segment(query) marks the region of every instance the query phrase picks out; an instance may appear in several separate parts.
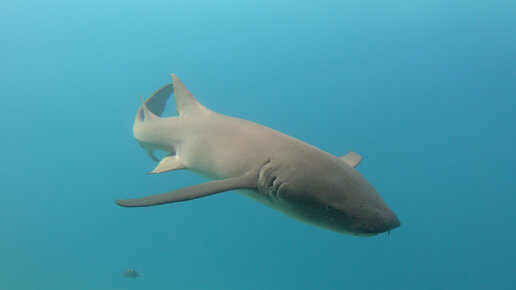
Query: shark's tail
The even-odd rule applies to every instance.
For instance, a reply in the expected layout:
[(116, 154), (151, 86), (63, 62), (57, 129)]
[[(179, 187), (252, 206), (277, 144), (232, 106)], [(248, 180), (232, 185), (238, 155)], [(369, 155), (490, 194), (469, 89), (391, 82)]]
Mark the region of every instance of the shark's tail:
[(153, 116), (161, 117), (165, 109), (168, 100), (172, 93), (175, 93), (176, 105), (177, 114), (180, 116), (198, 111), (209, 110), (198, 102), (196, 98), (191, 93), (182, 82), (175, 74), (172, 74), (173, 83), (164, 86), (158, 90), (144, 102), (138, 111), (136, 116), (135, 123), (143, 122), (145, 118), (149, 118)]
[[(174, 126), (177, 127), (182, 116), (200, 113), (210, 112), (211, 111), (199, 103), (182, 82), (175, 74), (172, 74), (173, 83), (165, 85), (157, 91), (145, 101), (142, 100), (142, 104), (137, 113), (134, 121), (133, 132), (135, 137), (153, 160), (158, 161), (160, 160), (152, 153), (156, 150), (162, 150), (174, 154), (176, 148), (162, 148), (155, 146), (156, 140), (160, 138), (167, 138), (162, 136), (162, 134), (148, 133), (154, 131), (158, 128), (162, 128), (166, 122), (169, 130), (173, 130)], [(173, 122), (168, 118), (161, 117), (165, 109), (168, 100), (172, 94), (175, 93), (177, 116), (171, 117), (176, 120)]]
[(136, 116), (135, 120), (135, 124), (143, 122), (145, 118), (149, 118), (153, 115), (159, 117), (161, 116), (166, 106), (166, 104), (170, 96), (174, 91), (173, 84), (167, 84), (158, 90), (150, 97), (145, 101), (142, 100), (142, 105), (139, 109)]

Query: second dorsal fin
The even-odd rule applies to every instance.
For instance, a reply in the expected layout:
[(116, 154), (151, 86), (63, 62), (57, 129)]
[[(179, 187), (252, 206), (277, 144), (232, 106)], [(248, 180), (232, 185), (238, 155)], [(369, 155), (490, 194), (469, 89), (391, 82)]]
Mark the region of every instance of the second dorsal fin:
[(173, 84), (176, 101), (176, 107), (178, 115), (180, 116), (194, 112), (199, 111), (206, 109), (203, 105), (198, 102), (197, 100), (186, 87), (183, 83), (177, 76), (176, 74), (172, 74)]

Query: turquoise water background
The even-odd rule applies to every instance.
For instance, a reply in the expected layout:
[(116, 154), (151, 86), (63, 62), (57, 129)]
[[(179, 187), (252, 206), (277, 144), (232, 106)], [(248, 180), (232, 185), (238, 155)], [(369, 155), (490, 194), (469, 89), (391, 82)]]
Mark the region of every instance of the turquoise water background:
[[(516, 178), (516, 3), (512, 1), (304, 1), (20, 1), (0, 2), (0, 198), (0, 289), (515, 289), (516, 285)], [(203, 178), (186, 171), (148, 175), (155, 165), (132, 137), (132, 124), (142, 95), (146, 97), (171, 80), (170, 73), (177, 73), (201, 103), (218, 112), (251, 120), (286, 133), (339, 156), (353, 150), (365, 157), (357, 169), (372, 183), (403, 222), (400, 229), (368, 239), (348, 236), (305, 225), (233, 192), (177, 204), (131, 209), (118, 207), (113, 200), (159, 193), (203, 182)], [(121, 273), (129, 267), (143, 275), (134, 281)]]

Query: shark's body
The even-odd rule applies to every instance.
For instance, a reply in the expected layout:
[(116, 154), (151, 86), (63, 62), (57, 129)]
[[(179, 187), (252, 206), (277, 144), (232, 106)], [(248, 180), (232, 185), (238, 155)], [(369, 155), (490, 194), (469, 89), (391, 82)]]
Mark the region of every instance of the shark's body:
[[(152, 173), (158, 173), (180, 169), (188, 169), (215, 180), (210, 182), (140, 199), (117, 201), (120, 206), (147, 206), (188, 200), (230, 190), (235, 190), (255, 200), (296, 219), (318, 226), (339, 232), (357, 235), (372, 235), (388, 231), (400, 225), (400, 221), (375, 190), (354, 168), (362, 158), (357, 154), (352, 152), (340, 158), (294, 138), (264, 126), (248, 121), (219, 114), (208, 109), (200, 104), (177, 77), (173, 74), (173, 85), (168, 85), (160, 89), (144, 103), (138, 112), (134, 126), (134, 136), (155, 160), (159, 161), (152, 153), (155, 149), (171, 153), (161, 160)], [(175, 91), (178, 116), (166, 118), (159, 117), (163, 112), (167, 99)]]

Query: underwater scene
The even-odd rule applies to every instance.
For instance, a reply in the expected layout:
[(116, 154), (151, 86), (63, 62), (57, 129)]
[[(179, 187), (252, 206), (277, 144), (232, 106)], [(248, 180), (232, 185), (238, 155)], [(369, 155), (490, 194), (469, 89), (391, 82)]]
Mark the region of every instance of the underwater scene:
[(226, 1), (97, 1), (19, 0), (0, 3), (0, 199), (0, 289), (482, 289), (516, 289), (516, 17), (516, 1)]

